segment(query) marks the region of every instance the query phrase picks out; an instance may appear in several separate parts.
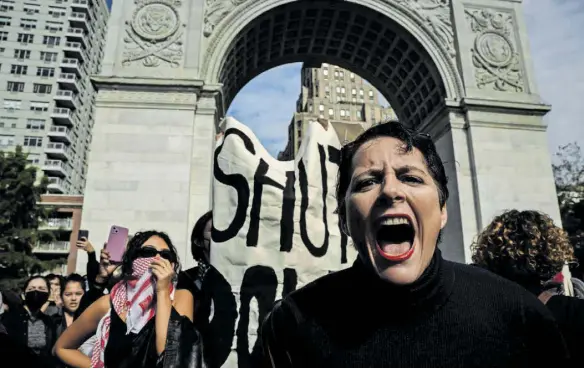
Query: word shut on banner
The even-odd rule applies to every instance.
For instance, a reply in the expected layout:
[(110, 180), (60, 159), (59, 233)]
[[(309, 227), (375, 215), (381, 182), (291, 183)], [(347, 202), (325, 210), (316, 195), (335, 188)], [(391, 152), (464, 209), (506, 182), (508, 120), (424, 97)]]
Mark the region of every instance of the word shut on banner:
[(334, 193), (340, 161), (340, 143), (332, 127), (315, 122), (310, 123), (295, 161), (278, 161), (268, 153), (248, 127), (231, 118), (227, 118), (223, 137), (214, 153), (213, 220), (211, 262), (222, 276), (225, 286), (221, 287), (222, 296), (217, 295), (211, 324), (215, 342), (221, 349), (212, 351), (221, 353), (212, 364), (216, 366), (254, 366), (254, 350), (250, 351), (250, 347), (257, 349), (257, 330), (276, 300), (321, 276), (348, 266), (348, 262), (354, 258), (354, 250), (348, 246), (349, 240), (339, 227)]

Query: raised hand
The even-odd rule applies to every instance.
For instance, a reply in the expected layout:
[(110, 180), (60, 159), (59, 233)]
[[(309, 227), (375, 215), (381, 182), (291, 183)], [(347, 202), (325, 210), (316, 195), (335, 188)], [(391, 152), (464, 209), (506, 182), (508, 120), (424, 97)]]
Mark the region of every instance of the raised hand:
[(174, 275), (174, 270), (172, 264), (167, 260), (158, 256), (151, 264), (151, 270), (157, 281), (156, 286), (156, 292), (162, 292), (169, 291), (170, 286), (172, 282)]
[(81, 249), (89, 253), (94, 252), (95, 250), (91, 243), (86, 237), (82, 237), (81, 239), (76, 242), (76, 246)]
[(100, 255), (99, 270), (97, 278), (97, 282), (102, 283), (110, 277), (118, 266), (110, 262), (110, 256), (109, 252), (106, 248), (106, 244), (104, 244), (104, 248), (101, 250)]

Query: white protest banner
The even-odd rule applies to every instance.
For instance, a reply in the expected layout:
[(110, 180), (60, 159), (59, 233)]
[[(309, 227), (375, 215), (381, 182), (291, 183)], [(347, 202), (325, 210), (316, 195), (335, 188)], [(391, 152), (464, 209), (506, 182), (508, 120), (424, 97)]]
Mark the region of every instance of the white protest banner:
[[(256, 343), (258, 326), (277, 300), (321, 276), (349, 266), (355, 258), (355, 252), (346, 236), (340, 232), (336, 210), (335, 190), (340, 152), (340, 143), (334, 129), (326, 123), (311, 122), (295, 161), (278, 161), (268, 153), (250, 129), (232, 118), (227, 118), (223, 138), (219, 140), (215, 155), (213, 191), (213, 218), (214, 228), (212, 233), (211, 262), (223, 276), (230, 288), (232, 295), (226, 292), (228, 286), (223, 286), (222, 298), (214, 299), (215, 313), (212, 319), (212, 333), (221, 337), (214, 339), (221, 344), (214, 351), (219, 357), (213, 360), (217, 365), (247, 367), (254, 365), (253, 349)], [(219, 303), (223, 312), (217, 316)]]

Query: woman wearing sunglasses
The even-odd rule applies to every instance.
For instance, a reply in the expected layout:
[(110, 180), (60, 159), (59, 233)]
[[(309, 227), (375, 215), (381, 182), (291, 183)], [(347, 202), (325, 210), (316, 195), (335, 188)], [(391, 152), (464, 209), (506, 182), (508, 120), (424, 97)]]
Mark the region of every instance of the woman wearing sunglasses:
[[(168, 236), (164, 232), (148, 231), (138, 233), (129, 241), (127, 249), (122, 261), (122, 280), (114, 285), (109, 294), (102, 297), (92, 304), (62, 335), (57, 342), (54, 349), (57, 356), (66, 364), (73, 367), (198, 367), (198, 355), (197, 351), (198, 335), (192, 323), (193, 315), (193, 295), (187, 290), (176, 290), (176, 276), (181, 269), (176, 250)], [(97, 339), (90, 356), (86, 356), (77, 348), (95, 333)]]

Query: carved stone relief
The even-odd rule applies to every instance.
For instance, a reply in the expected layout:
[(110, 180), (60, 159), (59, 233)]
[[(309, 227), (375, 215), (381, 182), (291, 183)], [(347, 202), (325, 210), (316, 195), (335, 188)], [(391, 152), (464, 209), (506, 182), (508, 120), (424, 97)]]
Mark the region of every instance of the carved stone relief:
[(450, 4), (451, 0), (397, 0), (398, 3), (413, 11), (416, 16), (420, 18), (432, 34), (434, 34), (439, 40), (443, 46), (452, 57), (456, 55), (454, 44), (454, 33), (451, 19)]
[(124, 39), (125, 47), (122, 64), (128, 66), (135, 62), (141, 62), (144, 67), (157, 67), (164, 63), (175, 68), (179, 66), (183, 56), (183, 44), (182, 37), (185, 25), (181, 23), (178, 9), (181, 5), (181, 0), (136, 0), (136, 8), (130, 21), (126, 22), (126, 35)]
[(209, 37), (212, 33), (216, 26), (230, 13), (237, 7), (248, 0), (205, 0), (204, 27), (204, 36)]
[(465, 9), (466, 17), (472, 31), (475, 36), (472, 52), (472, 58), (475, 69), (477, 87), (481, 89), (488, 87), (498, 91), (523, 92), (524, 88), (523, 76), (513, 31), (513, 18), (512, 14), (486, 9)]

